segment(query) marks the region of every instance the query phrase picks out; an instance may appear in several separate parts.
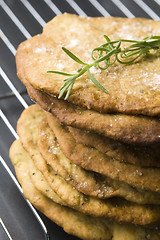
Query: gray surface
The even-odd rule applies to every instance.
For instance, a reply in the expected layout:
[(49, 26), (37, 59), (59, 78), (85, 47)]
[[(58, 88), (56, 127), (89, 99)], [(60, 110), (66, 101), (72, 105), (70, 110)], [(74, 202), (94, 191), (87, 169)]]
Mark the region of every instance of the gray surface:
[[(13, 182), (1, 164), (0, 171), (0, 215), (14, 240), (39, 240), (44, 239), (44, 235), (42, 229), (29, 208)], [(23, 107), (16, 97), (6, 98), (2, 99), (2, 95), (4, 95), (11, 92), (11, 91), (4, 81), (2, 77), (0, 77), (0, 107), (14, 128), (16, 128), (16, 123), (20, 115), (24, 108)], [(23, 5), (20, 0), (6, 0), (5, 2), (14, 13), (32, 36), (38, 33), (43, 29), (40, 25), (27, 9)], [(14, 57), (8, 48), (0, 38), (0, 47), (1, 51), (0, 58), (0, 63), (2, 68), (18, 90), (19, 91), (25, 91), (25, 89), (16, 76), (16, 70)], [(11, 42), (16, 49), (19, 43), (25, 40), (24, 36), (3, 9), (0, 6), (0, 24), (3, 32)], [(0, 154), (14, 173), (14, 171), (8, 156), (8, 150), (14, 139), (13, 135), (4, 123), (2, 119), (0, 119)], [(73, 240), (78, 239), (64, 233), (64, 231), (41, 214), (42, 218), (44, 221), (50, 234), (52, 239), (56, 240), (63, 239)], [(53, 18), (55, 14), (45, 3), (43, 0), (37, 0), (31, 1), (29, 1), (46, 22)], [(96, 8), (89, 0), (74, 0), (86, 14), (90, 16), (102, 16), (101, 11)], [(120, 0), (131, 12), (131, 13), (137, 17), (150, 17), (151, 12), (147, 13), (132, 0)], [(125, 11), (121, 11), (111, 0), (99, 0), (98, 2), (107, 10), (110, 15), (115, 16), (125, 17), (127, 13)], [(64, 0), (53, 0), (56, 6), (63, 12), (77, 13), (78, 10), (71, 6)], [(144, 0), (143, 2), (153, 9), (157, 16), (160, 12), (160, 6), (153, 0)], [(7, 238), (3, 230), (0, 225), (0, 240), (6, 240)], [(31, 102), (27, 94), (22, 94), (29, 106)]]

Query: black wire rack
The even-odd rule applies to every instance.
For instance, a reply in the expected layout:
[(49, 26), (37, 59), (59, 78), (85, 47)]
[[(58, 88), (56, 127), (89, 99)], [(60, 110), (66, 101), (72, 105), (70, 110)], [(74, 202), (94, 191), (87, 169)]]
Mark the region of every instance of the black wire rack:
[(55, 16), (65, 12), (72, 13), (83, 16), (110, 16), (126, 17), (130, 18), (139, 17), (151, 18), (155, 20), (160, 20), (160, 0), (51, 0), (0, 0), (0, 49), (1, 47), (0, 56), (0, 240), (45, 240), (43, 239), (59, 240), (63, 239), (68, 240), (76, 240), (77, 238), (67, 234), (59, 227), (48, 219), (42, 214), (34, 209), (32, 205), (23, 196), (23, 192), (15, 177), (13, 168), (8, 155), (9, 148), (13, 141), (18, 137), (15, 130), (17, 121), (22, 111), (33, 103), (28, 96), (25, 88), (18, 79), (16, 74), (15, 57), (17, 46), (23, 41), (41, 32), (44, 25)]

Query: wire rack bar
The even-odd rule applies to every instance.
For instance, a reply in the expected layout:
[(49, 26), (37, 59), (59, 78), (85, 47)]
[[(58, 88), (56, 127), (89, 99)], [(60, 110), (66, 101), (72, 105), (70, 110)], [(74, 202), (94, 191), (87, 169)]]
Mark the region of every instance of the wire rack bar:
[(15, 95), (19, 101), (20, 101), (24, 108), (28, 108), (28, 105), (19, 93), (12, 83), (9, 79), (6, 74), (0, 66), (0, 74), (6, 83)]
[[(0, 95), (0, 99), (8, 98), (9, 97), (16, 96), (22, 104), (24, 107), (25, 108), (29, 107), (28, 106), (24, 99), (22, 98), (21, 94), (26, 93), (26, 91), (21, 93), (19, 93), (12, 83), (10, 79), (7, 76), (1, 67), (0, 68), (0, 73), (4, 80), (10, 88), (12, 90), (13, 94), (11, 93), (6, 93), (2, 95)], [(16, 50), (12, 44), (3, 32), (4, 31), (0, 30), (0, 36), (3, 41), (5, 44), (9, 49), (14, 56), (16, 54)]]
[(0, 3), (3, 9), (7, 14), (10, 18), (15, 24), (27, 39), (32, 37), (31, 36), (30, 34), (22, 24), (16, 16), (11, 10), (6, 3), (2, 0), (0, 0)]
[[(31, 37), (31, 36), (18, 19), (13, 13), (3, 0), (0, 1), (0, 2), (4, 10), (12, 20), (18, 27), (25, 37), (27, 38)], [(1, 67), (0, 69), (0, 73), (7, 85), (8, 85), (22, 105), (26, 108), (29, 106), (21, 96), (17, 90), (9, 79)], [(29, 206), (37, 220), (40, 224), (42, 229), (43, 229), (45, 235), (45, 239), (48, 240), (50, 239), (47, 229), (41, 218), (35, 209), (29, 201), (23, 196), (25, 200)], [(23, 195), (23, 191), (14, 175), (13, 175), (11, 171), (1, 156), (0, 155), (0, 160), (6, 170), (18, 188), (22, 195)], [(0, 116), (15, 138), (17, 139), (19, 138), (16, 132), (5, 115), (4, 114), (0, 108)], [(12, 53), (14, 55), (15, 55), (16, 51), (12, 44), (11, 44), (9, 40), (1, 30), (1, 37), (2, 39), (5, 43)]]
[(20, 139), (19, 138), (15, 130), (10, 123), (8, 119), (4, 114), (0, 108), (0, 116), (5, 123), (8, 128), (16, 139)]
[(56, 5), (50, 0), (44, 0), (44, 1), (53, 12), (57, 15), (63, 14), (62, 13)]
[(101, 16), (109, 17), (110, 15), (106, 9), (96, 0), (89, 0), (89, 2), (103, 15)]
[(15, 184), (18, 189), (22, 195), (24, 199), (32, 211), (34, 215), (40, 224), (43, 230), (45, 235), (45, 239), (48, 240), (50, 239), (47, 229), (45, 225), (39, 215), (36, 210), (28, 200), (24, 197), (22, 188), (21, 187), (17, 180), (7, 165), (1, 155), (0, 157), (0, 161), (2, 164), (4, 168), (5, 168), (12, 180)]
[[(46, 227), (41, 218), (34, 207), (32, 205), (29, 201), (29, 200), (26, 199), (23, 194), (23, 191), (20, 185), (15, 177), (4, 160), (1, 155), (0, 157), (0, 162), (1, 162), (3, 166), (6, 170), (13, 181), (22, 195), (24, 199), (27, 203), (37, 220), (41, 226), (42, 230), (44, 231), (45, 237), (46, 240), (50, 240), (50, 236), (49, 235)], [(0, 108), (0, 116), (8, 128), (16, 139), (19, 139), (19, 137), (14, 129), (7, 118), (4, 114)]]
[(15, 48), (7, 37), (1, 29), (0, 30), (0, 36), (3, 41), (7, 47), (8, 47), (12, 54), (15, 55), (16, 53), (16, 49)]
[(151, 18), (155, 20), (159, 20), (160, 18), (146, 3), (141, 0), (142, 1), (138, 0), (133, 0), (136, 4), (146, 12)]
[(1, 217), (0, 219), (0, 223), (7, 236), (9, 240), (13, 240), (9, 232), (2, 219)]
[(28, 1), (29, 0), (20, 0), (22, 3), (32, 15), (38, 22), (42, 27), (44, 26), (46, 22), (43, 20), (43, 19), (39, 14)]
[(133, 18), (136, 16), (134, 15), (133, 15), (131, 11), (119, 0), (112, 0), (112, 1), (125, 15), (129, 18)]
[(87, 15), (79, 6), (74, 0), (66, 0), (71, 7), (81, 16), (87, 16)]
[(155, 1), (160, 7), (160, 0), (154, 0)]
[(14, 56), (16, 54), (16, 50), (12, 44), (6, 36), (0, 28), (0, 37), (10, 50)]
[[(7, 92), (3, 94), (0, 94), (0, 100), (3, 99), (12, 98), (10, 97), (15, 97), (15, 94), (12, 92)], [(27, 94), (27, 90), (25, 90), (18, 92), (21, 94), (19, 95)]]

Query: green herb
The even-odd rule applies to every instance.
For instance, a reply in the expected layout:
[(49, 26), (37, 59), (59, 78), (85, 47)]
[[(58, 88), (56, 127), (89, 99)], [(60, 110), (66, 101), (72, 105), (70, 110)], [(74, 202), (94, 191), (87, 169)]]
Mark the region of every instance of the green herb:
[[(58, 98), (61, 98), (65, 93), (65, 101), (69, 96), (71, 91), (76, 80), (86, 72), (87, 72), (88, 76), (91, 80), (98, 88), (107, 93), (109, 93), (95, 78), (90, 72), (90, 68), (94, 66), (95, 67), (101, 70), (104, 70), (115, 63), (116, 61), (122, 64), (130, 64), (142, 56), (152, 56), (160, 53), (160, 36), (150, 36), (145, 38), (141, 41), (131, 40), (127, 40), (123, 39), (112, 41), (105, 35), (104, 36), (106, 43), (96, 48), (94, 48), (91, 54), (93, 61), (90, 65), (84, 62), (67, 49), (63, 47), (62, 48), (65, 53), (76, 62), (82, 65), (74, 74), (69, 74), (64, 72), (54, 71), (48, 71), (48, 73), (53, 73), (63, 75), (69, 77), (63, 80), (65, 84), (59, 89), (60, 93)], [(122, 43), (131, 43), (130, 45), (122, 49), (121, 46)]]

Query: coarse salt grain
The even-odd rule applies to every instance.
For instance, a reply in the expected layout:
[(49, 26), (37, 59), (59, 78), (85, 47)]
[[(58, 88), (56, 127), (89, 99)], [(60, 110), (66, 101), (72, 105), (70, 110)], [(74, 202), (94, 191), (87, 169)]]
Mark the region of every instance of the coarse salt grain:
[(90, 68), (90, 72), (93, 74), (100, 74), (101, 72), (101, 70), (100, 69), (93, 66)]
[(59, 70), (63, 70), (64, 69), (64, 65), (62, 63), (58, 63), (56, 66)]
[(79, 43), (80, 45), (80, 41), (77, 39), (72, 39), (68, 45), (66, 46), (69, 47), (74, 47), (78, 45)]
[(34, 52), (37, 53), (45, 53), (46, 52), (46, 48), (44, 47), (40, 47), (42, 48), (38, 48), (34, 49)]

